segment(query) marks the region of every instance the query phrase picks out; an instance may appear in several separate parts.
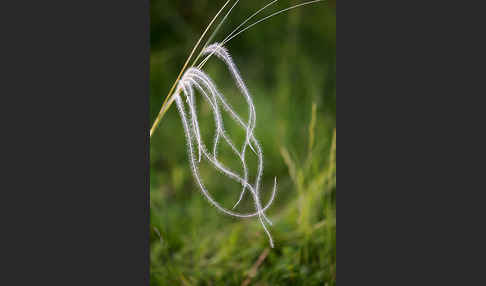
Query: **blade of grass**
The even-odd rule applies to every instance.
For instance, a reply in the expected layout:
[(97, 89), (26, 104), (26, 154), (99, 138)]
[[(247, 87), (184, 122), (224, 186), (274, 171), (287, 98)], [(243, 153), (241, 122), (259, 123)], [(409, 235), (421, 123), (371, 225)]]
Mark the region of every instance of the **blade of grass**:
[(266, 248), (259, 257), (248, 273), (248, 277), (245, 279), (241, 285), (241, 286), (245, 286), (249, 285), (252, 279), (256, 276), (258, 269), (268, 255), (270, 251), (270, 249), (268, 248)]
[(243, 22), (227, 36), (224, 40), (225, 41), (235, 33), (245, 24), (265, 9), (270, 6), (277, 2), (279, 0), (274, 0), (253, 14), (249, 17)]
[[(215, 21), (227, 5), (231, 0), (227, 0), (223, 6), (214, 17), (208, 25), (191, 52), (179, 74), (163, 103), (160, 111), (154, 122), (150, 131), (150, 138), (160, 123), (160, 121), (163, 117), (170, 106), (172, 104), (173, 100), (168, 101), (170, 97), (172, 97), (174, 91), (180, 79), (201, 42)], [(167, 103), (167, 107), (163, 108), (165, 107)]]
[[(223, 46), (237, 36), (256, 25), (277, 15), (290, 10), (303, 6), (314, 3), (328, 1), (326, 0), (313, 0), (315, 1), (310, 1), (295, 5), (285, 9), (280, 10), (268, 16), (263, 18), (252, 24), (243, 29), (235, 34), (234, 33), (245, 23), (258, 14), (263, 10), (269, 6), (275, 3), (276, 1), (271, 2), (255, 13), (246, 20), (236, 29), (227, 36), (220, 45)], [(213, 54), (210, 54), (204, 58), (198, 66), (200, 70), (210, 58)]]
[(248, 26), (221, 43), (221, 45), (223, 45), (230, 41), (242, 33), (256, 25), (270, 18), (287, 11), (303, 6), (319, 2), (323, 2), (326, 0), (312, 0), (314, 1), (310, 1), (295, 5), (285, 9), (283, 9), (268, 16), (263, 18), (252, 24)]
[(311, 154), (314, 146), (315, 137), (315, 133), (316, 115), (316, 111), (317, 107), (315, 101), (312, 105), (311, 118), (311, 120), (309, 128), (309, 142), (308, 151), (309, 155)]
[(215, 36), (232, 11), (239, 2), (241, 0), (237, 0), (229, 10), (226, 14), (225, 16), (215, 29), (204, 45), (203, 48), (204, 48), (198, 55), (194, 61), (192, 65), (193, 67), (203, 54), (204, 49), (206, 48)]

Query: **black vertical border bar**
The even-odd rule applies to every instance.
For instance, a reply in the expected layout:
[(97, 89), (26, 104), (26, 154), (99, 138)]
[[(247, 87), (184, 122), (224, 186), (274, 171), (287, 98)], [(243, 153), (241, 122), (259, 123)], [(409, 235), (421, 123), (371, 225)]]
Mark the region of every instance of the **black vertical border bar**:
[(144, 210), (145, 234), (144, 255), (145, 259), (143, 264), (144, 274), (144, 282), (142, 285), (146, 286), (150, 285), (150, 126), (150, 51), (150, 0), (144, 0), (145, 20), (144, 36), (145, 48), (144, 57), (145, 55), (145, 73), (142, 81), (145, 82), (141, 85), (144, 89), (142, 94), (146, 96), (144, 100), (145, 105), (143, 113), (145, 120), (144, 136), (145, 140), (145, 171), (144, 175), (145, 181), (145, 208)]
[(0, 46), (0, 72), (3, 76), (0, 86), (0, 128), (2, 132), (0, 143), (0, 166), (3, 171), (0, 181), (0, 263), (7, 266), (0, 271), (0, 285), (86, 285), (149, 286), (149, 143), (150, 0), (123, 1), (107, 0), (64, 1), (48, 0), (43, 1), (5, 1), (0, 3), (2, 42)]

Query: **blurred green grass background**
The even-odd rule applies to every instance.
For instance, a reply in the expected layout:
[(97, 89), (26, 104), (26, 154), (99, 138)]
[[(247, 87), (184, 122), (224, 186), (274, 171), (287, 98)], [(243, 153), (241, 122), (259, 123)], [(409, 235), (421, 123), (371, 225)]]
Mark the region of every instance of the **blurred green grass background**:
[[(257, 115), (256, 136), (262, 145), (264, 153), (263, 202), (270, 194), (274, 177), (278, 178), (277, 198), (267, 214), (274, 224), (270, 229), (275, 241), (275, 248), (270, 250), (268, 240), (257, 219), (236, 219), (223, 215), (211, 206), (200, 193), (192, 177), (187, 157), (184, 133), (176, 108), (172, 107), (151, 139), (150, 154), (150, 273), (151, 285), (336, 285), (336, 167), (335, 150), (336, 100), (336, 12), (325, 3), (318, 3), (277, 16), (252, 28), (227, 44), (229, 50), (254, 98)], [(224, 1), (179, 1), (151, 0), (150, 116), (153, 123), (163, 101), (197, 39)], [(230, 209), (239, 196), (240, 187), (203, 164), (200, 170), (211, 195)], [(247, 108), (223, 64), (212, 58), (204, 68), (243, 118), (247, 118)], [(241, 0), (214, 40), (220, 41), (247, 17), (268, 2)], [(211, 144), (214, 124), (207, 104), (198, 96), (201, 129), (207, 144)], [(304, 1), (279, 1), (260, 17)], [(237, 142), (243, 142), (244, 133), (226, 120), (229, 134)], [(223, 162), (233, 165), (231, 153), (223, 148), (220, 153)], [(251, 201), (248, 195), (239, 210), (246, 212), (251, 210)]]

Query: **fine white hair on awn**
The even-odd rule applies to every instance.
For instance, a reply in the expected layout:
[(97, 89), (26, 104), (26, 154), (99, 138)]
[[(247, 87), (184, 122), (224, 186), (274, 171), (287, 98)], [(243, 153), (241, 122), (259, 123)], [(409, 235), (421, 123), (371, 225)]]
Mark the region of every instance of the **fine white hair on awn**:
[[(273, 240), (266, 224), (272, 224), (265, 214), (265, 210), (271, 205), (275, 197), (277, 184), (275, 179), (274, 185), (270, 199), (263, 208), (260, 193), (261, 178), (263, 174), (263, 154), (261, 146), (254, 134), (256, 122), (256, 110), (250, 93), (228, 51), (218, 43), (206, 47), (202, 54), (215, 54), (228, 68), (248, 106), (248, 121), (246, 122), (237, 114), (228, 102), (226, 98), (218, 89), (216, 85), (206, 73), (195, 67), (189, 68), (184, 74), (179, 82), (180, 93), (175, 95), (175, 100), (182, 122), (188, 148), (188, 155), (192, 173), (202, 193), (212, 205), (227, 215), (238, 217), (249, 217), (258, 216), (261, 224), (269, 239), (271, 247), (273, 247)], [(225, 208), (212, 198), (205, 186), (198, 170), (198, 165), (204, 157), (215, 169), (240, 184), (242, 188), (238, 200), (234, 205), (233, 209), (240, 203), (246, 191), (249, 190), (255, 206), (255, 213), (243, 214)], [(201, 136), (197, 115), (196, 90), (209, 105), (215, 121), (215, 137), (211, 152), (209, 151)], [(224, 109), (240, 127), (246, 131), (245, 140), (241, 149), (237, 148), (225, 130), (222, 113)], [(233, 152), (238, 158), (242, 166), (243, 174), (239, 174), (226, 166), (218, 160), (217, 151), (221, 142), (228, 144)], [(247, 146), (257, 156), (258, 164), (254, 183), (250, 182), (246, 156)], [(184, 104), (183, 96), (187, 104)], [(188, 105), (188, 113), (185, 106)], [(196, 156), (196, 146), (198, 151)]]

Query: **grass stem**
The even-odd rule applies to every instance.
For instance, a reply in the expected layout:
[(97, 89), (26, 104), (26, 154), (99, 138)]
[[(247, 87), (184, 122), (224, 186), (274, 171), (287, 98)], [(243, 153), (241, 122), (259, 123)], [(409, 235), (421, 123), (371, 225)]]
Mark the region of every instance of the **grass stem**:
[(209, 24), (197, 42), (189, 56), (186, 61), (178, 76), (169, 92), (162, 105), (161, 109), (152, 126), (150, 132), (150, 138), (154, 132), (159, 125), (161, 120), (171, 105), (174, 99), (173, 95), (178, 93), (178, 89), (175, 93), (173, 93), (179, 81), (187, 67), (195, 52), (199, 46), (202, 40), (205, 36), (215, 21), (227, 5), (231, 0), (227, 0), (223, 6), (218, 12)]

